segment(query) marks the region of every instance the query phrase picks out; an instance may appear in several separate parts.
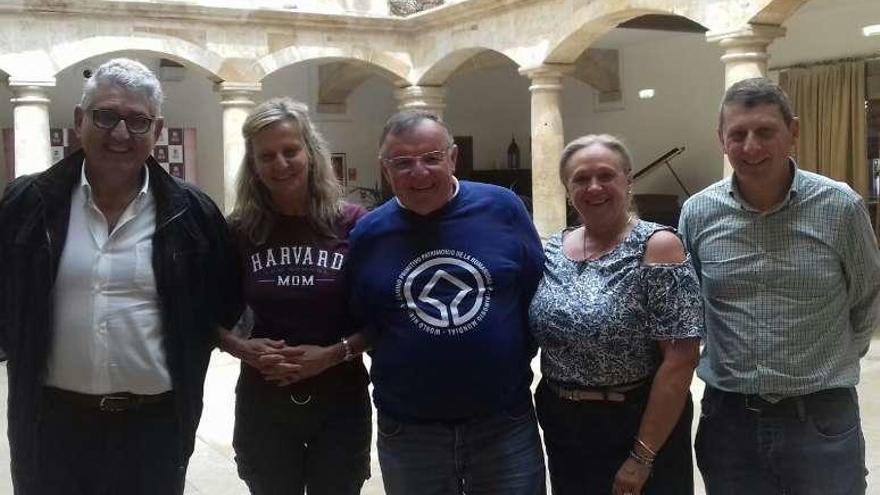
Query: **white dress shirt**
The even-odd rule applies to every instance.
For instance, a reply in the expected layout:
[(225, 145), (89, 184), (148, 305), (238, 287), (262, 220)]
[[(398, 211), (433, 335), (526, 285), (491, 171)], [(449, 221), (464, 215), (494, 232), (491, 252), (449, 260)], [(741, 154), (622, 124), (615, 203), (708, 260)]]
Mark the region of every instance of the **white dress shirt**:
[(150, 190), (149, 172), (146, 168), (143, 186), (123, 212), (114, 230), (109, 232), (106, 218), (93, 201), (91, 187), (82, 167), (80, 186), (73, 190), (67, 235), (54, 287), (54, 322), (46, 385), (87, 394), (106, 394), (120, 392), (143, 394), (160, 394), (172, 388), (161, 335), (161, 315), (152, 264), (152, 241), (156, 225), (156, 205)]

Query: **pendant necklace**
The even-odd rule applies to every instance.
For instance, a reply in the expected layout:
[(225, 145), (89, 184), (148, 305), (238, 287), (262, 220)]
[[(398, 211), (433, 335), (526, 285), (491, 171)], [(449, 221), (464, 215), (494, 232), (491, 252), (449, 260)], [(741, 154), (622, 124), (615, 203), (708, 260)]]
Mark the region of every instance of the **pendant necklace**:
[(623, 236), (627, 229), (627, 228), (634, 218), (631, 212), (629, 213), (621, 231), (615, 238), (615, 242), (610, 247), (610, 249), (600, 249), (588, 254), (587, 249), (587, 229), (586, 225), (583, 226), (582, 245), (583, 260), (581, 261), (584, 263), (597, 259), (608, 252), (621, 242)]

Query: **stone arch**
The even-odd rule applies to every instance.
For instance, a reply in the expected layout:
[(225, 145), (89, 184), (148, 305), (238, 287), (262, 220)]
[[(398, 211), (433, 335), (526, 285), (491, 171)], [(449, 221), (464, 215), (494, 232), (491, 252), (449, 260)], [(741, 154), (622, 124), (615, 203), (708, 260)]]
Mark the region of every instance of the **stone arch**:
[(317, 46), (291, 46), (267, 55), (256, 61), (257, 70), (265, 77), (276, 71), (294, 64), (311, 61), (343, 61), (355, 63), (369, 68), (378, 75), (386, 79), (396, 86), (404, 86), (408, 84), (407, 77), (410, 70), (409, 64), (387, 53), (362, 46), (347, 46), (339, 47)]
[(780, 25), (793, 15), (797, 9), (806, 4), (808, 0), (766, 0), (764, 5), (749, 21), (750, 23), (761, 24)]
[(515, 65), (519, 66), (520, 64), (510, 56), (504, 53), (490, 48), (477, 46), (475, 47), (461, 48), (448, 53), (442, 54), (440, 58), (432, 63), (427, 64), (425, 69), (416, 79), (416, 84), (424, 86), (438, 86), (443, 85), (457, 72), (463, 69), (470, 61), (473, 65), (472, 69), (479, 69), (482, 65), (479, 61), (479, 57), (484, 54), (489, 54), (505, 58)]
[(759, 24), (780, 25), (809, 0), (755, 0), (748, 2), (746, 6), (738, 5), (731, 1), (728, 5), (697, 1), (687, 3), (683, 6), (678, 2), (667, 0), (632, 0), (624, 10), (617, 7), (618, 2), (604, 1), (593, 2), (575, 10), (571, 15), (565, 18), (560, 26), (554, 30), (559, 34), (549, 46), (544, 62), (551, 63), (570, 63), (595, 41), (620, 23), (636, 17), (648, 14), (676, 15), (687, 18), (704, 26), (711, 32), (722, 32), (741, 28), (750, 23)]
[(12, 53), (0, 54), (0, 70), (7, 75), (10, 80), (33, 81), (49, 81), (54, 80), (54, 72), (49, 59), (45, 50), (36, 49), (18, 53)]
[(222, 79), (220, 75), (224, 60), (218, 55), (197, 45), (177, 38), (155, 37), (97, 36), (53, 46), (49, 51), (49, 57), (56, 75), (62, 71), (74, 65), (92, 57), (125, 51), (143, 52), (158, 55), (197, 69), (215, 82)]
[[(588, 48), (597, 40), (621, 23), (639, 16), (651, 14), (678, 15), (700, 22), (699, 20), (670, 9), (663, 9), (656, 6), (640, 8), (635, 7), (619, 10), (607, 7), (609, 2), (603, 2), (601, 6), (593, 7), (595, 3), (580, 9), (567, 19), (557, 31), (562, 34), (552, 43), (544, 62), (549, 63), (572, 63)], [(661, 3), (656, 1), (652, 2), (631, 2), (637, 4)]]

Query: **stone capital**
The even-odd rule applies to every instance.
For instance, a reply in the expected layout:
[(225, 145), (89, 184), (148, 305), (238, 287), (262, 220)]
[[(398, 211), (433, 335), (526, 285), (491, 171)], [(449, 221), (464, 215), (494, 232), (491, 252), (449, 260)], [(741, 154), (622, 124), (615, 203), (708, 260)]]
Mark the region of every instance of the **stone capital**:
[(777, 25), (755, 24), (749, 24), (740, 28), (727, 31), (711, 31), (706, 33), (706, 38), (709, 43), (718, 43), (723, 49), (746, 46), (764, 46), (764, 51), (766, 51), (766, 46), (776, 39), (785, 36), (786, 32), (785, 28)]
[(445, 98), (446, 92), (446, 88), (443, 86), (413, 85), (399, 88), (395, 91), (395, 95), (399, 101), (402, 101), (414, 99), (425, 99), (436, 100)]
[(7, 86), (13, 89), (19, 87), (35, 87), (52, 88), (56, 86), (56, 79), (53, 77), (41, 79), (33, 78), (18, 78), (10, 76), (7, 82)]
[(250, 107), (255, 106), (254, 97), (258, 95), (261, 90), (261, 83), (257, 82), (237, 82), (225, 81), (217, 84), (215, 88), (221, 95), (221, 106), (226, 107)]
[(14, 95), (10, 100), (14, 105), (29, 104), (43, 104), (48, 105), (51, 101), (48, 97), (48, 91), (56, 86), (55, 78), (45, 79), (22, 79), (10, 78), (7, 85)]
[(422, 86), (414, 85), (396, 89), (394, 94), (398, 102), (398, 110), (413, 109), (422, 109), (431, 112), (433, 112), (442, 117), (442, 113), (446, 106), (446, 88), (443, 86)]
[(724, 51), (721, 60), (724, 64), (725, 70), (725, 87), (729, 87), (738, 81), (755, 77), (766, 77), (769, 58), (768, 45), (777, 38), (785, 35), (786, 29), (775, 25), (750, 24), (738, 29), (725, 32), (707, 33), (707, 40), (718, 43)]
[(529, 88), (531, 92), (546, 91), (561, 91), (562, 87), (562, 77), (567, 74), (573, 73), (575, 68), (574, 64), (544, 64), (536, 67), (526, 68), (520, 68), (519, 73), (529, 78), (532, 82)]

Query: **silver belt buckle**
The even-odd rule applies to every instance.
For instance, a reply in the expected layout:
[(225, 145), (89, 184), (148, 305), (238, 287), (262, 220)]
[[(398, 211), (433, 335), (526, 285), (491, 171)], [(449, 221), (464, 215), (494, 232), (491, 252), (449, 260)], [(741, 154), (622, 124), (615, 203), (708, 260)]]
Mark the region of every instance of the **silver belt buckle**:
[(291, 401), (292, 402), (297, 405), (302, 406), (306, 405), (311, 402), (312, 398), (312, 395), (310, 394), (305, 398), (301, 400), (297, 398), (294, 394), (290, 394), (289, 396)]
[(101, 397), (99, 405), (99, 410), (106, 412), (121, 412), (127, 410), (131, 402), (131, 398), (120, 396), (115, 396), (110, 395)]

